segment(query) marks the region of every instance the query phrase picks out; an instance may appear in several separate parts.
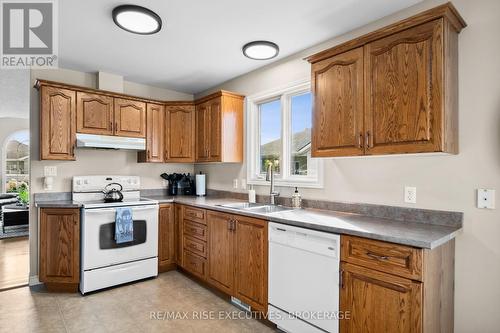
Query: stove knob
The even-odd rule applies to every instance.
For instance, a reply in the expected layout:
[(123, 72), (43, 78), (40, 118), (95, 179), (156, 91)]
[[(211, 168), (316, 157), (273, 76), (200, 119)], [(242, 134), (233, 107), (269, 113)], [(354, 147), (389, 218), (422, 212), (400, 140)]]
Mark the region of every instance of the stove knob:
[(87, 185), (89, 184), (89, 180), (85, 179), (87, 180), (84, 180), (84, 184)]
[(82, 184), (81, 180), (77, 180), (76, 182), (76, 186), (77, 184), (78, 186)]

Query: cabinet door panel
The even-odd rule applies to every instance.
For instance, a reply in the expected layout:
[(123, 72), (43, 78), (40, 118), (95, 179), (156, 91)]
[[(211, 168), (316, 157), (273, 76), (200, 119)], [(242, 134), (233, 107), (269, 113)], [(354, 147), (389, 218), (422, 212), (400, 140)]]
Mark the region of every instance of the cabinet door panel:
[(80, 133), (107, 135), (113, 135), (113, 99), (112, 97), (82, 92), (77, 92), (77, 132)]
[(146, 138), (146, 104), (142, 102), (118, 98), (114, 98), (115, 135), (118, 136), (135, 137)]
[(41, 126), (40, 130), (41, 134), (40, 151), (42, 160), (75, 160), (74, 150), (76, 141), (76, 93), (72, 90), (46, 86), (41, 86)]
[(228, 294), (232, 294), (234, 277), (234, 233), (230, 228), (232, 219), (232, 215), (221, 213), (209, 212), (207, 216), (208, 230), (208, 251), (209, 255), (208, 260), (208, 278), (209, 282)]
[(42, 282), (57, 283), (79, 283), (79, 269), (79, 235), (80, 231), (79, 224), (79, 209), (42, 209), (40, 213), (40, 279)]
[(442, 151), (441, 145), (443, 106), (442, 99), (443, 53), (443, 27), (440, 19), (404, 31), (365, 45), (365, 123), (369, 145), (366, 150), (367, 154), (409, 153)]
[(207, 161), (209, 158), (209, 148), (208, 144), (209, 138), (209, 130), (210, 112), (210, 108), (208, 103), (203, 103), (196, 106), (196, 161)]
[(146, 133), (147, 131), (146, 140), (146, 158), (148, 162), (164, 162), (164, 157), (163, 153), (164, 151), (164, 127), (165, 111), (163, 105), (153, 104), (147, 103), (147, 114)]
[(268, 270), (268, 233), (266, 221), (240, 216), (235, 216), (236, 220), (235, 259), (235, 296), (259, 311), (266, 311), (268, 300), (267, 284)]
[(209, 152), (209, 157), (210, 161), (221, 161), (221, 145), (222, 141), (221, 122), (221, 101), (220, 97), (210, 101), (209, 133), (209, 142), (208, 146)]
[(167, 106), (167, 118), (166, 123), (168, 129), (166, 135), (167, 144), (165, 149), (166, 159), (167, 162), (194, 162), (195, 158), (195, 110), (194, 106), (188, 105), (180, 105), (178, 106)]
[(314, 64), (312, 68), (312, 82), (314, 97), (312, 152), (313, 156), (321, 157), (330, 156), (342, 156), (363, 155), (363, 149), (363, 48), (361, 47)]
[(159, 229), (158, 260), (159, 270), (162, 271), (175, 262), (175, 231), (174, 214), (173, 207), (170, 203), (166, 205), (161, 205), (159, 211)]
[(340, 297), (340, 310), (349, 313), (349, 319), (340, 321), (341, 332), (365, 332), (370, 333), (387, 332), (416, 333), (422, 331), (422, 283), (413, 281), (350, 264), (342, 263), (343, 275)]

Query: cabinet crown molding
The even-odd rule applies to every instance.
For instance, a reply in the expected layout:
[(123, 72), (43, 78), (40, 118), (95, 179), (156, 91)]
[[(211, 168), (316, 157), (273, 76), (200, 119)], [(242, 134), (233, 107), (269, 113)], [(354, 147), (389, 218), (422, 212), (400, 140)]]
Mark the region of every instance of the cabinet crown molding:
[(403, 30), (417, 26), (437, 19), (442, 18), (448, 21), (456, 32), (458, 33), (468, 25), (451, 2), (448, 2), (444, 4), (430, 9), (418, 14), (389, 25), (346, 42), (340, 44), (305, 58), (304, 59), (313, 64), (339, 54), (364, 45), (371, 42), (382, 38)]

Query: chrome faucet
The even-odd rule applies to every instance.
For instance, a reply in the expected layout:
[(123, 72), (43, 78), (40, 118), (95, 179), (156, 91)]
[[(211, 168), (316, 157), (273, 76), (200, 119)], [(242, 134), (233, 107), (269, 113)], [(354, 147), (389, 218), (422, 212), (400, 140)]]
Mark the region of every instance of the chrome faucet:
[(275, 205), (275, 198), (280, 195), (280, 193), (275, 191), (274, 176), (274, 170), (273, 165), (274, 164), (270, 163), (267, 168), (266, 179), (266, 181), (270, 181), (270, 203), (271, 205)]

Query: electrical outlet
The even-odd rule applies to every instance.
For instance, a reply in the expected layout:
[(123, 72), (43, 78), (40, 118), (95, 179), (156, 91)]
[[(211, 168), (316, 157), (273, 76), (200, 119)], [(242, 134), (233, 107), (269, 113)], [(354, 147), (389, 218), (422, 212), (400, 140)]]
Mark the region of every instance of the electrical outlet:
[(247, 187), (246, 179), (244, 178), (241, 179), (241, 185), (240, 183), (241, 189), (245, 190)]
[(238, 179), (233, 179), (233, 187), (234, 189), (238, 189)]
[(57, 167), (55, 166), (45, 166), (44, 169), (44, 177), (56, 177), (57, 175)]
[(489, 189), (477, 189), (477, 208), (490, 209), (495, 209), (495, 190)]
[(411, 203), (416, 204), (417, 196), (417, 191), (416, 187), (405, 186), (404, 191), (404, 201), (407, 203)]

